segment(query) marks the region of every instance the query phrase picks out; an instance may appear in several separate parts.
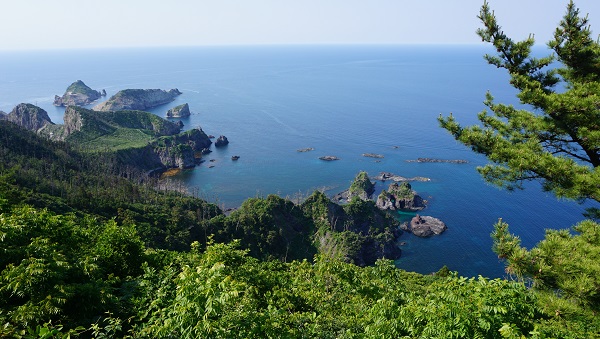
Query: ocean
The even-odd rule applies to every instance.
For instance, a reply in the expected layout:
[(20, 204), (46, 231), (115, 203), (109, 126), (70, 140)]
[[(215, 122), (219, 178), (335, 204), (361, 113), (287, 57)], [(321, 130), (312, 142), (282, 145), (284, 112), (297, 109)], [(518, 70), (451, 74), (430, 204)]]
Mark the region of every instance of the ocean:
[[(444, 265), (466, 276), (504, 277), (503, 265), (491, 250), (492, 242), (489, 235), (498, 217), (509, 223), (511, 231), (521, 237), (524, 246), (530, 248), (543, 238), (545, 228), (568, 228), (580, 221), (586, 205), (559, 199), (542, 191), (537, 183), (527, 183), (525, 190), (513, 192), (504, 191), (485, 183), (474, 168), (487, 162), (485, 157), (473, 153), (438, 126), (437, 116), (452, 113), (463, 125), (477, 124), (476, 114), (484, 109), (483, 100), (488, 89), (498, 102), (518, 104), (515, 90), (510, 87), (506, 73), (486, 63), (481, 55), (494, 52), (487, 46), (242, 46), (0, 52), (0, 110), (7, 112), (23, 101), (45, 108), (54, 123), (62, 123), (64, 109), (52, 106), (54, 95), (62, 95), (68, 85), (79, 79), (95, 90), (105, 89), (110, 96), (126, 88), (177, 88), (183, 93), (171, 103), (154, 108), (151, 112), (164, 117), (167, 109), (183, 103), (189, 103), (192, 115), (181, 119), (186, 129), (200, 127), (208, 134), (226, 136), (231, 143), (226, 147), (213, 150), (204, 163), (171, 179), (184, 183), (189, 191), (224, 208), (234, 208), (250, 197), (265, 197), (272, 193), (298, 201), (318, 189), (332, 195), (346, 189), (359, 171), (367, 171), (371, 177), (385, 171), (406, 177), (427, 176), (432, 181), (411, 183), (414, 189), (429, 202), (427, 208), (419, 213), (443, 219), (449, 229), (441, 235), (423, 239), (407, 234), (401, 236), (403, 255), (396, 263), (399, 268), (426, 274), (437, 271)], [(468, 160), (467, 164), (407, 162), (420, 157)], [(341, 160), (328, 162), (317, 159), (328, 154)], [(407, 220), (415, 213), (397, 213), (398, 219)], [(376, 182), (377, 191), (386, 188), (391, 182)], [(363, 157), (363, 153), (382, 154), (382, 159)], [(296, 152), (303, 148), (315, 148), (309, 152)], [(239, 160), (231, 161), (232, 154), (240, 156)]]

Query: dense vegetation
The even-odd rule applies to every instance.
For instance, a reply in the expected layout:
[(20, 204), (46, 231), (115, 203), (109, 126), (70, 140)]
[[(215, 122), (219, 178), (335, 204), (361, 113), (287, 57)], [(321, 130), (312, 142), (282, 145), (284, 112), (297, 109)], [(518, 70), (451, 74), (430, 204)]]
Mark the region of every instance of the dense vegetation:
[[(173, 190), (157, 190), (156, 180), (130, 167), (122, 166), (113, 153), (80, 153), (67, 143), (50, 141), (4, 120), (0, 123), (0, 324), (0, 337), (39, 338), (93, 337), (166, 338), (488, 338), (588, 338), (600, 336), (600, 224), (587, 220), (574, 227), (577, 234), (566, 231), (549, 231), (542, 243), (528, 251), (500, 220), (493, 231), (494, 251), (507, 262), (507, 272), (517, 279), (464, 278), (443, 268), (431, 276), (397, 270), (391, 260), (377, 258), (392, 257), (397, 223), (370, 202), (355, 195), (345, 206), (338, 205), (318, 191), (298, 205), (276, 196), (249, 199), (237, 210), (226, 216), (217, 206)], [(368, 188), (366, 175), (361, 173), (351, 187), (356, 191)], [(485, 4), (481, 16), (488, 19), (489, 10)]]

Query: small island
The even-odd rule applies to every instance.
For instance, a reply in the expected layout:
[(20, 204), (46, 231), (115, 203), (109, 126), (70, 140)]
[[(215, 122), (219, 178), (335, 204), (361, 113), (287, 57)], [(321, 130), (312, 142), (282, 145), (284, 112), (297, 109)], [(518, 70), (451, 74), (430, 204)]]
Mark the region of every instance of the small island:
[(380, 159), (384, 158), (384, 155), (371, 153), (363, 153), (362, 156), (364, 157), (368, 157)]
[(299, 149), (296, 151), (302, 153), (305, 152), (309, 152), (314, 150), (314, 148), (310, 147), (309, 148), (305, 148)]
[(457, 159), (446, 159), (426, 158), (418, 158), (415, 160), (406, 160), (406, 162), (428, 163), (446, 163), (461, 164), (465, 164), (469, 162), (467, 160)]
[(327, 161), (334, 161), (339, 160), (341, 159), (335, 156), (332, 156), (328, 155), (330, 156), (325, 156), (319, 157), (320, 160)]
[(81, 106), (88, 105), (97, 100), (103, 96), (106, 96), (106, 91), (104, 90), (100, 91), (94, 90), (89, 87), (81, 80), (77, 80), (68, 87), (62, 97), (56, 95), (54, 100), (53, 105), (58, 106), (67, 106), (72, 105)]
[(173, 108), (169, 109), (166, 113), (166, 117), (169, 118), (175, 118), (188, 117), (191, 115), (188, 103), (184, 103), (186, 104), (179, 105)]

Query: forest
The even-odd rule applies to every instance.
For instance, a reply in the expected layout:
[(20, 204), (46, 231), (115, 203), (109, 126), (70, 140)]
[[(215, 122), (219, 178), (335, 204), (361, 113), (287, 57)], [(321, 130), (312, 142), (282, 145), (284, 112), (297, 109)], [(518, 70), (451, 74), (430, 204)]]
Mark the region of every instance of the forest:
[[(0, 337), (23, 338), (589, 338), (600, 337), (600, 229), (598, 209), (589, 209), (586, 219), (569, 229), (548, 231), (538, 246), (526, 250), (501, 219), (490, 230), (494, 243), (492, 250), (506, 262), (507, 279), (462, 277), (444, 267), (428, 276), (396, 269), (388, 247), (398, 226), (394, 218), (376, 208), (374, 203), (356, 198), (340, 206), (318, 191), (302, 202), (294, 202), (272, 195), (248, 199), (240, 208), (227, 215), (217, 206), (166, 184), (138, 169), (122, 165), (115, 153), (83, 151), (72, 143), (52, 141), (9, 122), (0, 121)], [(507, 70), (521, 100), (543, 113), (533, 113), (494, 103), (490, 93), (486, 104), (494, 114), (480, 113), (481, 127), (462, 127), (452, 116), (440, 119), (440, 125), (472, 150), (486, 155), (492, 164), (478, 169), (485, 179), (501, 187), (517, 189), (523, 180), (538, 180), (549, 193), (572, 199), (598, 201), (599, 106), (600, 46), (592, 37), (588, 24), (571, 2), (550, 46), (564, 67), (542, 71), (554, 58), (536, 59), (529, 56), (533, 38), (518, 43), (505, 36), (486, 2), (480, 12), (482, 40), (492, 43), (499, 55), (486, 57), (491, 64)], [(349, 190), (360, 191), (362, 173)], [(556, 92), (553, 86), (565, 81), (565, 92)]]

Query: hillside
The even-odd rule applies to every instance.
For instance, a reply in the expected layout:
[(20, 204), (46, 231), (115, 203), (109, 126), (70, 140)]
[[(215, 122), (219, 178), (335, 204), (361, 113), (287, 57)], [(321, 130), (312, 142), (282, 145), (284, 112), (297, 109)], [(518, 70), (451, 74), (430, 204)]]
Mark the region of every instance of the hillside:
[[(396, 228), (373, 204), (354, 197), (348, 205), (338, 206), (318, 191), (300, 206), (276, 196), (250, 199), (228, 217), (214, 205), (179, 193), (153, 190), (153, 179), (120, 166), (109, 153), (80, 153), (67, 142), (53, 142), (7, 121), (0, 121), (0, 241), (2, 253), (0, 260), (0, 337), (14, 337), (27, 330), (32, 336), (111, 337), (320, 337), (427, 337), (436, 338), (507, 337), (539, 333), (538, 337), (580, 338), (593, 336), (600, 327), (596, 315), (599, 307), (594, 295), (559, 295), (527, 288), (522, 282), (481, 278), (464, 279), (443, 269), (435, 275), (425, 276), (396, 269), (391, 261), (370, 257), (371, 249), (385, 249), (387, 239), (394, 239), (389, 231)], [(593, 229), (588, 225), (581, 237), (588, 257), (600, 244), (591, 245)], [(352, 263), (373, 265), (362, 268)]]

